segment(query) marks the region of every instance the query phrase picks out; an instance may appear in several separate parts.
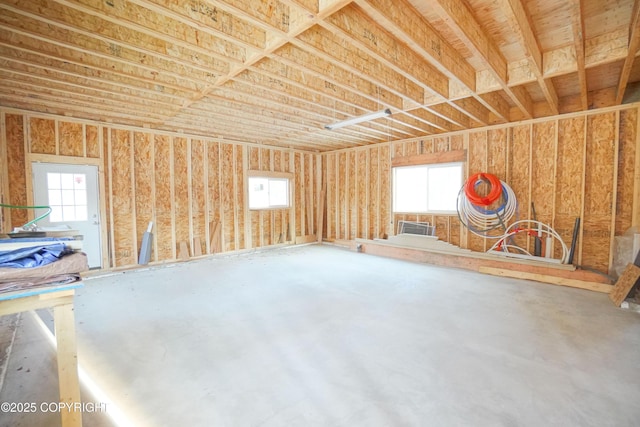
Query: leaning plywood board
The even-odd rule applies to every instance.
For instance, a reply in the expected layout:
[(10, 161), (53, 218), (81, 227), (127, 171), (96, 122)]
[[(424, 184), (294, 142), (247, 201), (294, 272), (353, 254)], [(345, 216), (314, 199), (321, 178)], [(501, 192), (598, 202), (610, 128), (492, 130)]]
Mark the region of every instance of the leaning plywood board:
[(629, 293), (640, 278), (640, 267), (633, 264), (629, 263), (613, 287), (609, 295), (610, 298), (617, 307), (619, 307), (628, 295)]

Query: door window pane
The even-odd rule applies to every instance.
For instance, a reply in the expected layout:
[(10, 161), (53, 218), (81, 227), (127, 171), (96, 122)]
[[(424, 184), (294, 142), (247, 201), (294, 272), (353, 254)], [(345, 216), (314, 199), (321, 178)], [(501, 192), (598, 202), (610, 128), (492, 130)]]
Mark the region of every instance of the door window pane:
[(86, 176), (82, 174), (58, 173), (47, 173), (48, 196), (49, 206), (53, 209), (48, 218), (50, 222), (59, 222), (86, 221), (88, 217), (86, 181)]

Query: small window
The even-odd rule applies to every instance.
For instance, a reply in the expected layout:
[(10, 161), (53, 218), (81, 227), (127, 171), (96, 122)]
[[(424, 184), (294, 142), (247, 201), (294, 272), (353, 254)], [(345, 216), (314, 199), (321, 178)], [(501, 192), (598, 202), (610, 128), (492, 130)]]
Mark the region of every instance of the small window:
[(448, 163), (446, 164), (436, 164), (400, 167), (394, 167), (393, 172), (393, 212), (412, 213), (443, 213), (448, 214), (456, 212), (457, 196), (462, 184), (463, 163)]
[(249, 209), (264, 209), (285, 208), (289, 207), (289, 178), (251, 176), (248, 180)]
[(56, 173), (47, 173), (48, 197), (49, 205), (52, 210), (49, 217), (50, 222), (87, 221), (87, 199), (86, 178), (86, 174)]

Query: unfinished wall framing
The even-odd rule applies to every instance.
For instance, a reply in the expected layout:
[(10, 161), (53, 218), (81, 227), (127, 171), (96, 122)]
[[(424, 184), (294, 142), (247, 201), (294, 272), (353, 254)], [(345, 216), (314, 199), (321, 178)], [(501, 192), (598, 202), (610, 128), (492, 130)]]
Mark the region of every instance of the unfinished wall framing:
[[(321, 172), (319, 155), (315, 153), (240, 143), (224, 142), (174, 133), (85, 121), (12, 109), (0, 109), (2, 143), (0, 160), (4, 166), (1, 181), (3, 202), (24, 205), (33, 201), (30, 177), (31, 161), (43, 161), (57, 163), (97, 164), (99, 168), (101, 193), (103, 234), (103, 266), (108, 267), (122, 267), (136, 264), (143, 234), (149, 222), (154, 222), (154, 239), (151, 262), (175, 261), (183, 255), (180, 249), (186, 247), (188, 257), (221, 252), (238, 251), (303, 240), (304, 236), (315, 235), (317, 229), (316, 212), (320, 197), (316, 178)], [(245, 200), (247, 171), (283, 172), (292, 173), (292, 203), (289, 209), (250, 211)], [(2, 224), (5, 230), (24, 224), (33, 217), (28, 211), (3, 209)]]
[[(518, 198), (520, 219), (531, 218), (531, 203), (534, 203), (538, 219), (550, 225), (558, 231), (567, 245), (571, 243), (574, 222), (577, 217), (581, 219), (576, 258), (578, 264), (607, 273), (612, 264), (614, 237), (623, 233), (631, 226), (640, 226), (639, 194), (640, 166), (638, 141), (639, 105), (633, 104), (605, 109), (459, 132), (427, 138), (413, 139), (325, 153), (327, 184), (327, 217), (324, 238), (331, 241), (358, 238), (382, 238), (395, 232), (399, 220), (424, 221), (434, 224), (439, 238), (462, 247), (485, 252), (494, 241), (476, 236), (466, 230), (455, 215), (392, 214), (391, 181), (391, 164), (419, 163), (424, 155), (433, 154), (448, 159), (445, 154), (457, 150), (466, 150), (466, 177), (478, 172), (490, 172), (509, 183)], [(525, 238), (519, 244), (531, 245)], [(557, 256), (561, 248), (553, 247)]]

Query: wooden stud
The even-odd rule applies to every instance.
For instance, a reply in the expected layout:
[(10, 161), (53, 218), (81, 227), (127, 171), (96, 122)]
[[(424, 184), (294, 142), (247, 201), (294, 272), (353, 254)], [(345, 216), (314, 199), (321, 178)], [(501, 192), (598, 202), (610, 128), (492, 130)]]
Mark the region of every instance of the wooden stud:
[(325, 204), (327, 188), (327, 181), (325, 178), (322, 182), (322, 188), (320, 192), (319, 198), (318, 209), (317, 214), (318, 222), (316, 230), (316, 239), (317, 243), (322, 243), (323, 239), (323, 224), (325, 208)]
[[(54, 316), (54, 324), (57, 352), (57, 360), (60, 403), (73, 406), (82, 402), (80, 392), (80, 385), (78, 373), (77, 348), (76, 340), (74, 310), (72, 302), (71, 304), (58, 305), (53, 308)], [(78, 426), (82, 426), (82, 412), (78, 410), (73, 410), (61, 409), (62, 425), (66, 427)]]

